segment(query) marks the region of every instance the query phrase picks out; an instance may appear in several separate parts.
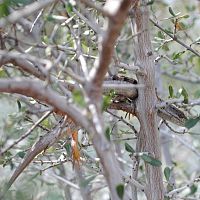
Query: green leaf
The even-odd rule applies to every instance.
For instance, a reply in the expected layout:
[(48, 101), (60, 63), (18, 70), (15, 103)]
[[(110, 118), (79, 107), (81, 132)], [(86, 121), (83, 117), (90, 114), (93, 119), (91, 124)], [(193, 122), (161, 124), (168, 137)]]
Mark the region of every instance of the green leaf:
[(162, 39), (165, 39), (165, 36), (163, 32), (162, 31), (158, 31), (157, 36), (158, 37)]
[(52, 124), (53, 125), (50, 119), (51, 118), (47, 118), (45, 119), (41, 122), (42, 126), (46, 127), (47, 128), (51, 128)]
[(174, 76), (179, 73), (178, 71), (174, 70), (172, 72), (173, 77)]
[(24, 158), (24, 157), (26, 153), (23, 151), (18, 152), (17, 154), (20, 158)]
[(67, 3), (66, 5), (66, 9), (67, 13), (71, 13), (73, 11), (73, 7), (71, 3)]
[(23, 5), (25, 5), (31, 2), (31, 0), (5, 0), (1, 3), (0, 4), (0, 18), (5, 17), (9, 15), (9, 7), (14, 6), (16, 6), (20, 4)]
[(126, 141), (125, 143), (125, 149), (127, 152), (134, 153), (135, 151)]
[[(0, 68), (0, 78), (4, 78), (8, 77), (5, 70), (2, 68)], [(0, 12), (0, 17), (1, 15), (1, 10)]]
[(124, 185), (122, 184), (120, 184), (116, 186), (116, 190), (118, 195), (120, 199), (123, 199), (124, 193)]
[(169, 51), (170, 50), (168, 44), (166, 43), (162, 45), (162, 49), (165, 51)]
[(189, 129), (195, 126), (200, 120), (200, 116), (199, 116), (195, 118), (190, 118), (186, 121), (185, 126), (185, 127)]
[(164, 174), (167, 181), (169, 181), (170, 176), (171, 172), (171, 169), (168, 167), (167, 166), (164, 170)]
[(149, 0), (146, 5), (152, 5), (153, 4), (155, 0)]
[(181, 56), (182, 55), (186, 52), (185, 51), (181, 51), (183, 52), (174, 53), (172, 57), (173, 60), (179, 59)]
[(161, 161), (156, 159), (149, 155), (145, 154), (144, 154), (140, 156), (142, 157), (141, 158), (146, 162), (153, 166), (160, 167), (162, 165)]
[(109, 127), (108, 126), (105, 132), (105, 135), (108, 141), (110, 141), (111, 138), (110, 137), (111, 132)]
[(181, 94), (184, 98), (184, 99), (183, 103), (187, 104), (188, 103), (188, 99), (189, 97), (187, 92), (185, 88), (184, 87), (180, 88), (183, 90), (181, 90)]
[(48, 17), (47, 15), (45, 19), (50, 22), (54, 22), (55, 21), (55, 17), (54, 19), (53, 15), (48, 15)]
[(64, 147), (66, 151), (68, 156), (72, 155), (71, 154), (71, 144), (70, 143), (66, 143), (64, 146)]
[(173, 98), (174, 94), (174, 91), (172, 85), (169, 85), (169, 94), (170, 98)]
[(80, 90), (76, 90), (72, 93), (72, 97), (75, 103), (77, 103), (79, 106), (84, 107), (86, 104), (84, 100), (83, 96)]
[(197, 191), (198, 187), (197, 186), (193, 184), (190, 188), (190, 192), (189, 195), (194, 195)]
[(107, 96), (103, 96), (103, 102), (102, 107), (102, 111), (104, 111), (108, 108), (111, 103), (112, 97), (109, 95), (105, 95)]
[(1, 3), (0, 6), (0, 18), (4, 17), (9, 15), (9, 8), (7, 4), (5, 3)]
[(172, 9), (173, 8), (169, 7), (169, 12), (172, 16), (176, 17), (176, 15)]
[(185, 18), (189, 18), (189, 16), (190, 15), (186, 14), (184, 15), (183, 15), (179, 17), (178, 18), (178, 19)]

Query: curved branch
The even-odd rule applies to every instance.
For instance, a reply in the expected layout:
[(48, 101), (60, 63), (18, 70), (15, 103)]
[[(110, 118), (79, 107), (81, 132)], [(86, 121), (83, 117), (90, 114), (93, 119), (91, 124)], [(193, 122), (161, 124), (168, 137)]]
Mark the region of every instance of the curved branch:
[(86, 120), (85, 116), (81, 113), (81, 111), (71, 104), (69, 105), (66, 98), (58, 93), (54, 91), (49, 87), (45, 85), (42, 81), (37, 80), (29, 80), (22, 78), (17, 78), (13, 79), (0, 79), (0, 92), (12, 93), (16, 93), (35, 98), (36, 99), (44, 102), (52, 106), (53, 107), (55, 112), (62, 115), (68, 115), (75, 122), (89, 131), (89, 132), (94, 131), (90, 125), (90, 123)]
[(0, 68), (3, 65), (11, 63), (12, 64), (19, 67), (19, 68), (28, 73), (29, 73), (42, 80), (45, 80), (45, 75), (40, 72), (32, 63), (27, 60), (15, 57), (10, 56), (10, 54), (6, 54), (6, 56), (4, 55), (0, 56)]

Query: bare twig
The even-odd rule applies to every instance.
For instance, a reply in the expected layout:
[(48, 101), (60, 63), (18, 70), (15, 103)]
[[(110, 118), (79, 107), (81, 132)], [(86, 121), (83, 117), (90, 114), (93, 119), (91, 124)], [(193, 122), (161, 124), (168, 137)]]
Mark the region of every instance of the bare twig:
[(48, 6), (53, 3), (59, 1), (57, 0), (41, 0), (43, 1), (38, 1), (34, 2), (31, 4), (27, 6), (22, 9), (12, 12), (8, 17), (4, 18), (3, 17), (0, 21), (0, 26), (1, 28), (5, 27), (8, 23), (13, 23), (13, 24), (18, 22), (18, 20), (20, 20), (22, 18), (29, 16), (33, 13), (38, 11)]
[(171, 34), (168, 32), (157, 23), (153, 20), (151, 19), (149, 19), (153, 24), (155, 26), (158, 28), (171, 38), (178, 43), (184, 47), (189, 51), (193, 53), (199, 57), (200, 57), (200, 54), (192, 48), (191, 47), (187, 45), (176, 37), (176, 36)]
[(24, 134), (17, 140), (12, 144), (4, 150), (1, 152), (0, 151), (0, 156), (1, 156), (6, 152), (12, 148), (14, 146), (30, 135), (35, 128), (44, 120), (53, 112), (51, 111), (49, 111), (45, 113), (32, 127)]

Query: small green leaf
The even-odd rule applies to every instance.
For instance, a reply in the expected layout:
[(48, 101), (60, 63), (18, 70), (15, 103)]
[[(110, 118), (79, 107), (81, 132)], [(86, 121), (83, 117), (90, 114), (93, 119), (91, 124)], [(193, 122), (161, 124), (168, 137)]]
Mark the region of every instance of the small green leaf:
[(162, 165), (161, 161), (156, 159), (149, 155), (145, 154), (144, 153), (141, 157), (143, 160), (153, 166), (160, 167)]
[(166, 43), (162, 45), (162, 49), (165, 51), (169, 51), (170, 50), (168, 44)]
[[(4, 78), (8, 77), (7, 73), (6, 72), (3, 68), (0, 68), (0, 78)], [(1, 13), (1, 10), (0, 12)], [(2, 14), (0, 14), (0, 15), (1, 15)]]
[(185, 127), (189, 129), (195, 126), (200, 120), (200, 116), (199, 116), (195, 118), (190, 118), (186, 121), (185, 126)]
[(122, 184), (120, 184), (116, 186), (116, 190), (118, 195), (120, 199), (123, 199), (124, 193), (124, 185)]
[(80, 90), (76, 90), (72, 93), (72, 97), (75, 103), (77, 103), (79, 106), (84, 107), (86, 104), (84, 100), (83, 96)]
[(165, 36), (163, 32), (162, 31), (158, 31), (157, 36), (162, 39), (165, 39)]
[(20, 158), (24, 158), (24, 157), (26, 153), (23, 151), (18, 152), (17, 154)]
[(174, 94), (174, 91), (172, 85), (169, 85), (169, 94), (170, 98), (173, 98)]
[(51, 128), (51, 127), (53, 124), (50, 119), (51, 118), (47, 118), (43, 120), (41, 124), (43, 124), (41, 125), (47, 128)]
[(181, 51), (183, 52), (174, 53), (172, 57), (173, 60), (179, 59), (181, 56), (182, 55), (186, 52), (185, 51)]
[(105, 135), (108, 141), (110, 141), (111, 138), (110, 137), (111, 132), (109, 127), (108, 126), (105, 132)]
[(183, 90), (181, 90), (181, 94), (184, 98), (184, 99), (183, 103), (187, 104), (188, 102), (188, 94), (185, 88), (184, 87), (180, 88)]
[(167, 181), (169, 181), (170, 176), (171, 172), (171, 169), (168, 167), (167, 166), (164, 170), (164, 174)]
[(48, 15), (47, 17), (46, 15), (46, 20), (50, 22), (54, 22), (55, 20), (55, 19), (52, 15)]
[(194, 195), (197, 191), (198, 187), (197, 186), (193, 184), (190, 188), (190, 192), (189, 195)]
[(103, 102), (102, 107), (102, 111), (104, 111), (108, 108), (111, 103), (111, 101), (112, 97), (109, 95), (105, 95), (107, 96), (103, 96)]
[(5, 3), (1, 3), (0, 6), (0, 18), (4, 17), (9, 15), (9, 8), (7, 4)]
[(178, 17), (178, 19), (185, 18), (189, 18), (189, 15), (187, 14), (185, 15), (181, 15), (183, 16)]
[(176, 15), (172, 9), (173, 8), (169, 7), (169, 12), (172, 16), (176, 17)]
[(179, 73), (178, 71), (174, 70), (172, 72), (173, 77), (174, 76)]
[(66, 151), (68, 156), (72, 155), (71, 154), (71, 144), (70, 143), (66, 143), (64, 146), (64, 147)]
[(66, 5), (66, 9), (67, 13), (71, 13), (73, 11), (73, 7), (71, 3), (67, 3)]
[(146, 5), (152, 5), (153, 4), (155, 0), (149, 0)]
[(126, 141), (125, 143), (125, 149), (127, 152), (134, 153), (135, 151)]

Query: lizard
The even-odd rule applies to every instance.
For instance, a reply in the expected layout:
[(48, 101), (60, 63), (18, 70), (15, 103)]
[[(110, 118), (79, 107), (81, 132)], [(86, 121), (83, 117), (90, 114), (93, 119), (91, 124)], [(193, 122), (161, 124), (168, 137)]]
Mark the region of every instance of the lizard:
[[(124, 90), (119, 90), (119, 88), (116, 92), (116, 96), (113, 100), (113, 106), (112, 103), (110, 107), (116, 109), (124, 110), (125, 112), (132, 111), (131, 115), (132, 114), (135, 115), (135, 108), (136, 110), (135, 100), (137, 99), (138, 95), (137, 88), (134, 88), (130, 90), (133, 92), (130, 92), (128, 88), (128, 90), (122, 89)], [(174, 105), (169, 104), (162, 108), (158, 108), (157, 111), (158, 116), (165, 120), (169, 121), (177, 125), (185, 127), (185, 123), (187, 119), (187, 118), (184, 113), (184, 112), (179, 109)], [(122, 76), (118, 76), (114, 75), (107, 80), (107, 84), (110, 80), (117, 84), (118, 82), (120, 83), (119, 85), (124, 82), (124, 83), (133, 84), (137, 85), (137, 80), (134, 79), (129, 77)], [(157, 96), (157, 103), (159, 103), (163, 102), (163, 100)]]

